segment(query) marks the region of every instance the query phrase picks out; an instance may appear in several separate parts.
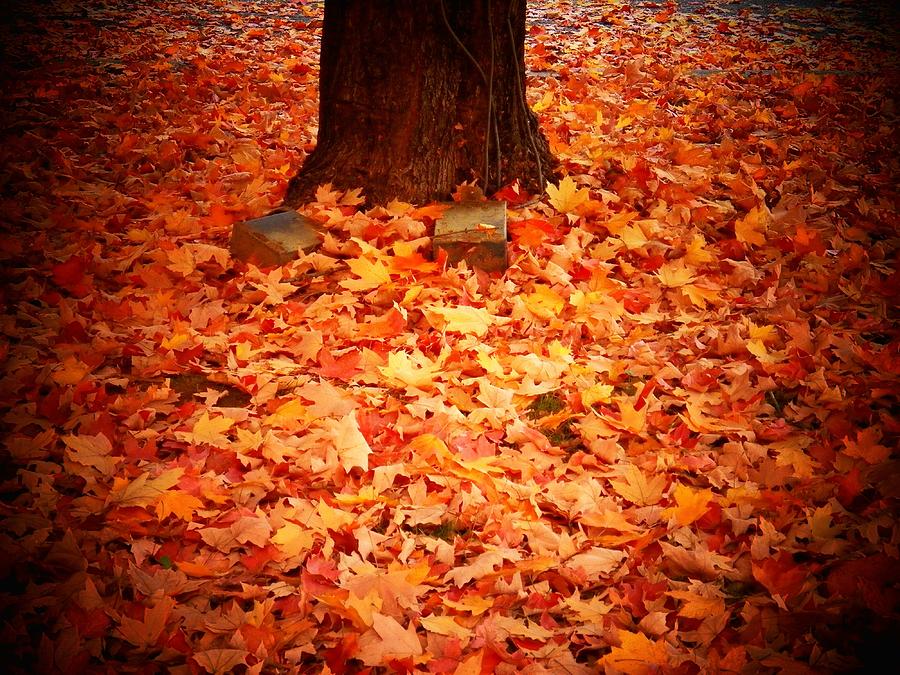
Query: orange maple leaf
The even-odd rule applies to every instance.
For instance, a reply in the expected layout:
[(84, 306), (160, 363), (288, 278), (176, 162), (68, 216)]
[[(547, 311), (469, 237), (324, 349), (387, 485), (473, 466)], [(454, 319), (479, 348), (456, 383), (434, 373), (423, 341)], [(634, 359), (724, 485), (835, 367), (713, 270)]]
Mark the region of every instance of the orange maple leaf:
[(712, 491), (707, 489), (697, 490), (676, 482), (673, 493), (677, 506), (666, 509), (664, 513), (675, 518), (676, 523), (681, 526), (689, 525), (705, 515), (709, 504), (714, 498)]

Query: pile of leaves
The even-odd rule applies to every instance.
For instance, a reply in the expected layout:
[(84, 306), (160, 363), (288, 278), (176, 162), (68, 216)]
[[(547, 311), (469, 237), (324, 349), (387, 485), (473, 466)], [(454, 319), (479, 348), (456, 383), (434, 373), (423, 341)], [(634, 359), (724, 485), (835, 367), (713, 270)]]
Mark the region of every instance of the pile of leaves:
[(510, 186), (510, 269), (495, 276), (429, 258), (430, 234), (441, 207), (397, 202), (363, 211), (360, 193), (322, 189), (304, 211), (324, 225), (324, 247), (282, 268), (261, 270), (228, 257), (230, 225), (275, 208), (314, 138), (320, 5), (240, 0), (21, 5), (4, 30), (1, 234), (2, 472), (0, 643), (10, 672), (272, 673), (389, 672), (457, 673), (842, 672), (869, 666), (897, 627), (900, 344), (895, 312), (898, 302), (896, 63), (891, 44), (841, 11), (788, 10), (769, 15), (611, 2), (532, 2), (528, 45), (529, 93), (565, 175), (538, 200)]

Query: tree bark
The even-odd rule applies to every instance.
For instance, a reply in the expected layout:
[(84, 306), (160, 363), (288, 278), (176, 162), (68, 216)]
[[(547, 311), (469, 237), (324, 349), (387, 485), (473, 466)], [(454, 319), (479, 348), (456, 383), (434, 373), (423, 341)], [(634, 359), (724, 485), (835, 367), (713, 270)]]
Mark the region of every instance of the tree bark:
[(341, 189), (362, 187), (369, 203), (384, 203), (395, 197), (418, 203), (448, 198), (458, 184), (475, 179), (487, 195), (517, 178), (529, 192), (541, 192), (555, 162), (535, 116), (526, 103), (524, 81), (525, 0), (326, 0), (320, 63), (319, 129), (316, 146), (289, 185), (285, 203), (295, 205), (311, 200), (319, 184), (330, 183)]

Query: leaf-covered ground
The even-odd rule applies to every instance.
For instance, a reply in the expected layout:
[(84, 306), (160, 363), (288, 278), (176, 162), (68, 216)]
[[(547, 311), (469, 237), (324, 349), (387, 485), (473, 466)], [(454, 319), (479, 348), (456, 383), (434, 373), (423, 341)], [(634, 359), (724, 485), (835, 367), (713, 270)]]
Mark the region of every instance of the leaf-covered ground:
[(363, 212), (357, 195), (324, 190), (305, 210), (329, 232), (323, 249), (283, 268), (261, 271), (228, 258), (230, 224), (274, 208), (315, 137), (318, 4), (235, 1), (14, 4), (3, 30), (2, 166), (2, 483), (0, 644), (11, 672), (488, 673), (829, 673), (864, 669), (891, 647), (900, 608), (898, 502), (898, 180), (895, 37), (885, 19), (844, 4), (828, 11), (767, 5), (766, 11), (605, 2), (531, 3), (529, 96), (566, 174), (538, 202), (510, 191), (511, 267), (500, 277), (427, 260), (436, 207), (397, 203)]

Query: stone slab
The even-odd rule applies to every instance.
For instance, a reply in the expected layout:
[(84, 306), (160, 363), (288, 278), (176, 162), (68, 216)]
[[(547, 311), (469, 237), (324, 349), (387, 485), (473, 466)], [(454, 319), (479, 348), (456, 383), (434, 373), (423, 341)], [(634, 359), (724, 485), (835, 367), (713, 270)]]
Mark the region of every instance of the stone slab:
[(262, 217), (237, 223), (233, 227), (230, 245), (232, 257), (264, 267), (279, 266), (297, 258), (300, 252), (309, 253), (321, 246), (322, 238), (315, 221), (293, 210), (280, 210)]
[(449, 264), (455, 264), (464, 259), (470, 267), (474, 267), (490, 272), (503, 271), (508, 267), (507, 252), (507, 225), (506, 202), (483, 202), (466, 201), (451, 204), (435, 224), (435, 233), (433, 239), (433, 251), (436, 256), (439, 250), (446, 251)]

